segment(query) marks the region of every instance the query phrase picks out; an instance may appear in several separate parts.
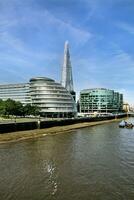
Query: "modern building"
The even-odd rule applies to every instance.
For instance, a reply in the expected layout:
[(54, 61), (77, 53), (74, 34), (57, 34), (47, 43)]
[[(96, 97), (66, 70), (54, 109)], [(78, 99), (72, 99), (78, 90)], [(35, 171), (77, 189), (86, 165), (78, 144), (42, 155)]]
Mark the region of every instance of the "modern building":
[(129, 104), (128, 103), (124, 103), (123, 105), (123, 109), (125, 112), (129, 112), (131, 110), (132, 112), (132, 109), (131, 109)]
[(70, 93), (73, 97), (75, 101), (76, 98), (76, 95), (73, 88), (73, 82), (72, 69), (70, 55), (69, 49), (69, 45), (68, 41), (65, 42), (64, 53), (64, 58), (62, 70), (62, 75), (61, 82), (62, 86), (66, 88)]
[(8, 84), (0, 85), (0, 99), (6, 100), (10, 98), (11, 99), (16, 100), (14, 101), (19, 101), (24, 105), (30, 103), (31, 103), (31, 99), (29, 93), (29, 83), (21, 83), (17, 84)]
[(9, 98), (14, 100), (16, 101), (20, 101), (23, 105), (28, 104), (36, 105), (40, 108), (40, 112), (42, 116), (49, 117), (71, 117), (75, 116), (76, 112), (76, 104), (71, 94), (59, 83), (58, 83), (51, 79), (44, 77), (38, 77), (34, 78), (31, 78), (29, 83), (14, 84), (0, 85), (0, 99), (1, 99), (5, 100)]
[(114, 91), (115, 90), (111, 90), (103, 88), (95, 88), (93, 89), (86, 89), (81, 91), (80, 94), (80, 112), (83, 113), (114, 113), (121, 112), (123, 109), (123, 95), (119, 93)]
[(71, 117), (75, 116), (76, 112), (76, 104), (73, 98), (69, 92), (59, 83), (58, 83), (51, 79), (43, 77), (36, 77), (38, 78), (34, 78), (30, 79), (30, 92), (31, 100), (32, 104), (37, 106), (40, 108), (42, 115), (46, 116), (47, 117)]

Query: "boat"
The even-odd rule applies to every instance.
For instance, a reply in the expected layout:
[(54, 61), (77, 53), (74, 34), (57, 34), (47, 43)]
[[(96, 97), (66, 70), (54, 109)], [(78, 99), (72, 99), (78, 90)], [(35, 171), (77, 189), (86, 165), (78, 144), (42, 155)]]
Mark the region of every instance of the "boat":
[(132, 123), (129, 123), (124, 120), (122, 120), (119, 124), (120, 129), (121, 128), (126, 128), (124, 127), (128, 128), (131, 128), (131, 130), (134, 126)]
[(121, 128), (124, 128), (126, 126), (127, 122), (124, 120), (122, 120), (119, 124), (120, 129)]

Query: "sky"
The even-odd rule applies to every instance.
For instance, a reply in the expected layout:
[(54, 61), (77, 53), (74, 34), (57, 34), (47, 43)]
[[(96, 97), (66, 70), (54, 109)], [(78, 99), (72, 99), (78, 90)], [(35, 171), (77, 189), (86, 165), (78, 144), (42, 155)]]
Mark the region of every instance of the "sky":
[(79, 91), (83, 89), (98, 87), (113, 89), (124, 94), (124, 100), (130, 104), (134, 104), (134, 0), (22, 0), (0, 0), (0, 84), (9, 83), (28, 82), (31, 77), (42, 76), (52, 78), (59, 82), (61, 78), (61, 71), (63, 60), (63, 56), (64, 44), (67, 39), (69, 42), (74, 82), (74, 89), (79, 95)]

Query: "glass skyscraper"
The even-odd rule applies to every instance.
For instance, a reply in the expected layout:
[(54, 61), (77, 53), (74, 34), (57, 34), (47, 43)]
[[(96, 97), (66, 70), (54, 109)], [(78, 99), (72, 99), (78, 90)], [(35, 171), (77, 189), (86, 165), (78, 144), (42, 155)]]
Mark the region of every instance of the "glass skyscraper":
[(73, 88), (73, 82), (72, 67), (71, 62), (69, 49), (69, 45), (68, 41), (65, 42), (64, 53), (64, 59), (62, 69), (62, 73), (61, 82), (62, 86), (66, 88), (70, 93), (73, 97), (75, 101), (76, 98), (76, 94)]

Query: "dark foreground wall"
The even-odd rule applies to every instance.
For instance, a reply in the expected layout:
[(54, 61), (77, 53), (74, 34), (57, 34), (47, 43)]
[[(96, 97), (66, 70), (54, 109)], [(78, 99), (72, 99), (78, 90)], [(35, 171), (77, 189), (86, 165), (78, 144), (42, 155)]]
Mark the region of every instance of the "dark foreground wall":
[(0, 124), (0, 134), (13, 132), (20, 131), (32, 130), (40, 128), (40, 129), (53, 127), (58, 126), (62, 126), (75, 124), (85, 122), (90, 122), (101, 121), (113, 119), (117, 118), (121, 118), (126, 117), (126, 114), (122, 114), (124, 115), (112, 116), (102, 117), (86, 118), (82, 118), (68, 119), (52, 120), (46, 121), (42, 121), (38, 123), (39, 122), (28, 122), (14, 123)]
[(14, 123), (0, 124), (0, 134), (2, 133), (6, 133), (19, 131), (32, 130), (37, 129), (37, 122), (22, 122), (24, 123), (20, 122), (22, 123)]

